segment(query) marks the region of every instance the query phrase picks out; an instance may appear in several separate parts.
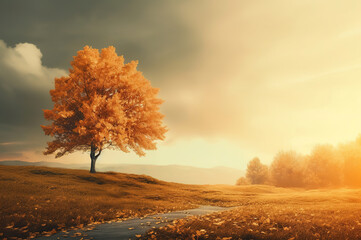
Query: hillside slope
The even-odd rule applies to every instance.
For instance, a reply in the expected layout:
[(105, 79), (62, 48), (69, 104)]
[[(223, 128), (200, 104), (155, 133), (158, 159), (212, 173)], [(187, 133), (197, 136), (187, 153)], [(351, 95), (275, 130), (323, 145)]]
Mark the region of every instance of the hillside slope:
[(258, 188), (250, 187), (241, 187), (222, 185), (190, 185), (166, 182), (143, 175), (127, 174), (111, 172), (91, 174), (86, 170), (78, 170), (28, 166), (0, 166), (0, 233), (0, 237), (11, 236), (23, 237), (34, 236), (42, 232), (55, 231), (93, 222), (100, 222), (113, 219), (140, 216), (153, 213), (170, 211), (190, 208), (200, 205), (234, 206), (242, 204), (260, 194), (279, 191), (275, 188), (262, 186)]
[[(215, 239), (219, 236), (227, 237), (233, 232), (232, 238), (238, 236), (271, 239), (288, 239), (296, 235), (307, 234), (307, 239), (321, 235), (325, 239), (345, 233), (350, 234), (348, 239), (358, 239), (361, 235), (359, 219), (361, 211), (361, 189), (322, 189), (316, 190), (288, 189), (262, 185), (235, 186), (227, 185), (189, 185), (162, 181), (148, 176), (110, 172), (91, 174), (86, 170), (77, 170), (27, 166), (0, 166), (0, 238), (18, 237), (27, 238), (38, 236), (76, 227), (81, 228), (90, 223), (100, 223), (106, 221), (123, 220), (130, 217), (139, 217), (151, 214), (195, 207), (199, 205), (237, 206), (240, 207), (223, 214), (181, 221), (172, 227), (155, 230), (158, 239), (173, 239), (175, 235), (182, 239), (186, 239), (196, 235), (199, 229), (203, 229), (208, 233), (214, 232), (211, 239)], [(356, 232), (350, 232), (353, 227)], [(307, 231), (306, 224), (311, 230)], [(310, 227), (318, 225), (316, 229)], [(338, 228), (342, 225), (347, 227)], [(223, 219), (220, 225), (219, 220)]]
[[(166, 181), (188, 184), (228, 184), (232, 185), (236, 183), (237, 179), (244, 175), (243, 170), (225, 167), (201, 168), (197, 167), (176, 165), (162, 165), (128, 164), (105, 164), (99, 163), (97, 166), (97, 170), (102, 171), (113, 171), (125, 173), (144, 174)], [(83, 169), (88, 170), (90, 166), (87, 164), (67, 164), (55, 162), (30, 162), (15, 160), (11, 160), (7, 161), (0, 161), (0, 165), (13, 166), (42, 166), (73, 169)]]

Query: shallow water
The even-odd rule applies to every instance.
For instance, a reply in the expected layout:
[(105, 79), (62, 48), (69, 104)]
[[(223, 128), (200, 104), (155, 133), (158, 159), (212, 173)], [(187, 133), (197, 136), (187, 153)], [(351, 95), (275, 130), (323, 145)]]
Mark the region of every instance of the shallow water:
[(49, 237), (42, 237), (36, 238), (41, 240), (64, 239), (91, 239), (110, 240), (115, 239), (119, 240), (126, 239), (136, 239), (135, 235), (142, 235), (154, 227), (157, 228), (170, 224), (174, 220), (196, 215), (203, 215), (219, 211), (224, 211), (230, 208), (211, 206), (200, 206), (199, 208), (179, 211), (148, 216), (142, 219), (138, 218), (131, 219), (120, 222), (105, 223), (101, 224), (95, 225), (94, 229), (90, 230), (86, 230), (87, 226), (82, 230), (72, 230), (67, 233), (61, 232), (53, 235)]

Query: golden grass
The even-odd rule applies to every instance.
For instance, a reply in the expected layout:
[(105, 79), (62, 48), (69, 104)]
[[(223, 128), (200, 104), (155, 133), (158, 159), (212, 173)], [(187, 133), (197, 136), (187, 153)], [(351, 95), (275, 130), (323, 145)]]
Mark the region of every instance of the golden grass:
[(0, 166), (0, 238), (7, 238), (11, 237), (28, 238), (37, 236), (41, 234), (77, 227), (94, 222), (102, 222), (115, 219), (142, 216), (149, 214), (192, 208), (201, 205), (235, 206), (243, 203), (258, 194), (281, 190), (270, 187), (240, 187), (216, 185), (197, 186), (165, 182), (143, 175), (125, 174), (112, 172), (91, 174), (84, 170), (75, 170), (39, 167)]
[(192, 208), (199, 205), (238, 206), (238, 208), (222, 213), (217, 213), (207, 216), (189, 218), (163, 228), (155, 230), (142, 238), (155, 237), (159, 239), (196, 239), (232, 237), (232, 239), (341, 239), (361, 239), (361, 189), (312, 190), (288, 189), (262, 185), (235, 186), (223, 185), (189, 185), (165, 182), (143, 175), (125, 174), (112, 172), (91, 174), (84, 170), (75, 170), (39, 167), (0, 166), (0, 238), (33, 238), (42, 234), (49, 234), (65, 229), (81, 227), (87, 224), (147, 215), (157, 213)]
[(293, 239), (361, 239), (361, 189), (324, 189), (320, 190), (305, 191), (301, 190), (292, 192), (261, 194), (241, 206), (231, 210), (199, 217), (191, 217), (186, 219), (174, 221), (173, 223), (165, 227), (148, 232), (142, 239)]

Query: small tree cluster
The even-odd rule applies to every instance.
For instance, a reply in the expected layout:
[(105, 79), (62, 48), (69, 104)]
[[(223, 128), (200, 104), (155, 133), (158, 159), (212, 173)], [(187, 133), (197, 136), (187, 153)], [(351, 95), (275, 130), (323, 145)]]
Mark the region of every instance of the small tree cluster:
[(249, 185), (250, 183), (246, 177), (241, 177), (237, 180), (236, 185)]
[(310, 154), (306, 155), (301, 155), (293, 151), (281, 151), (275, 156), (269, 168), (261, 163), (257, 157), (253, 159), (248, 163), (246, 176), (239, 179), (236, 184), (238, 185), (251, 184), (270, 184), (280, 187), (326, 188), (335, 187), (361, 187), (361, 136), (355, 141), (351, 142), (335, 147), (331, 145), (318, 145), (314, 147)]

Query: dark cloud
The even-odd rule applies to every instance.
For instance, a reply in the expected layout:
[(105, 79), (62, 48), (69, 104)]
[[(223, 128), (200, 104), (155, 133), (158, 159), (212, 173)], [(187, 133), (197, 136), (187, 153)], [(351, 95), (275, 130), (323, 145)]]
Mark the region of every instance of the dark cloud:
[(196, 37), (186, 25), (179, 18), (177, 11), (178, 4), (172, 1), (87, 1), (83, 0), (77, 1), (39, 1), (35, 2), (14, 0), (16, 1), (0, 1), (0, 37), (11, 46), (22, 41), (32, 43), (39, 47), (44, 54), (43, 61), (45, 66), (68, 69), (70, 61), (77, 51), (86, 45), (90, 45), (96, 48), (103, 48), (113, 44), (117, 49), (117, 53), (125, 55), (126, 60), (138, 59), (140, 63), (140, 69), (145, 72), (152, 81), (160, 81), (156, 73), (160, 68), (164, 71), (171, 71), (185, 69), (196, 61), (193, 56), (200, 44)]
[(1, 157), (11, 157), (18, 156), (22, 151), (33, 150), (45, 145), (46, 138), (42, 132), (40, 125), (45, 123), (43, 115), (42, 109), (47, 109), (52, 107), (52, 105), (49, 94), (54, 77), (65, 74), (65, 71), (59, 69), (44, 67), (41, 62), (41, 52), (34, 44), (18, 44), (13, 48), (8, 46), (0, 39), (0, 134), (0, 147)]

